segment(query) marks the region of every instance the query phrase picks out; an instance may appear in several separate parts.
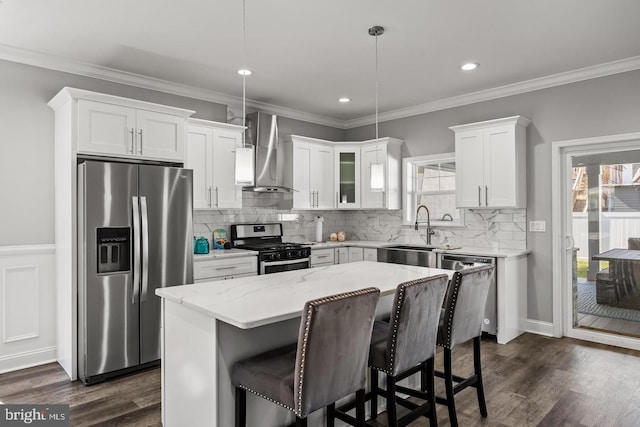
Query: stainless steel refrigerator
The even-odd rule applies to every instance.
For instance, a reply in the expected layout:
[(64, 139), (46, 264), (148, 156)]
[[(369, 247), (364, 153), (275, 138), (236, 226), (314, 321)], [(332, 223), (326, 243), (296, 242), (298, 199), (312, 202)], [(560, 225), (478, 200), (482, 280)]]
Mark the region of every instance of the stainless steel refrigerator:
[(155, 288), (193, 283), (192, 171), (176, 167), (92, 161), (84, 161), (78, 165), (78, 375), (86, 385), (153, 364), (159, 360), (161, 339), (160, 332), (161, 313), (160, 298), (155, 295)]

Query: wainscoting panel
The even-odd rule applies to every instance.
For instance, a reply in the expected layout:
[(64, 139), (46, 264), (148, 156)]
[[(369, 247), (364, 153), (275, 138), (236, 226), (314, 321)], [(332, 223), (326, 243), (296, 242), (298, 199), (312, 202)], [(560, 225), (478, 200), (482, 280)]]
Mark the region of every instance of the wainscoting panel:
[(54, 361), (56, 340), (54, 250), (54, 245), (25, 245), (0, 247), (0, 328), (0, 373)]

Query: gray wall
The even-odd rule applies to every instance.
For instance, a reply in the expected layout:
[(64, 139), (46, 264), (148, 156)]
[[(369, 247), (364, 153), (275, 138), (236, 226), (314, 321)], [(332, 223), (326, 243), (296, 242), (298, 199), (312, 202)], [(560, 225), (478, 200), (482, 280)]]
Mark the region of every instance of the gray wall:
[[(527, 130), (527, 189), (528, 195), (527, 212), (528, 220), (543, 220), (547, 222), (547, 233), (528, 233), (526, 246), (534, 252), (529, 256), (528, 318), (552, 322), (552, 243), (551, 168), (551, 145), (552, 141), (634, 132), (640, 132), (640, 70), (620, 74), (509, 97), (382, 123), (379, 124), (380, 135), (400, 138), (405, 140), (405, 155), (414, 156), (454, 151), (454, 134), (447, 128), (451, 126), (515, 115), (522, 115), (532, 120)], [(374, 134), (373, 125), (346, 131), (345, 140), (371, 139)]]
[[(73, 87), (146, 101), (195, 110), (194, 118), (226, 122), (226, 106), (218, 104), (110, 82), (6, 61), (0, 60), (0, 246), (54, 243), (54, 154), (54, 112), (45, 104), (65, 86)], [(281, 131), (327, 139), (341, 139), (345, 131), (324, 126), (283, 118), (281, 122)]]

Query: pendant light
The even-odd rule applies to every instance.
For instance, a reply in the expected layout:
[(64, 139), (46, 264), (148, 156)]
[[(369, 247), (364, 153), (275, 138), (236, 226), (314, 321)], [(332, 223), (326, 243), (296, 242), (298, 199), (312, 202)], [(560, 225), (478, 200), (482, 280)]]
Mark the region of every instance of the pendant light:
[(242, 78), (242, 87), (243, 91), (242, 98), (242, 109), (243, 125), (244, 129), (242, 135), (242, 146), (236, 148), (235, 171), (235, 184), (245, 186), (254, 186), (254, 164), (255, 158), (253, 145), (246, 146), (246, 76), (251, 74), (246, 65), (246, 13), (245, 0), (243, 0), (243, 12), (242, 10), (243, 26), (242, 69), (238, 71)]
[[(379, 162), (378, 153), (379, 149), (376, 149), (376, 163), (372, 163), (370, 167), (370, 190), (374, 192), (382, 192), (385, 190), (384, 163)], [(381, 26), (373, 26), (368, 29), (368, 34), (375, 37), (375, 71), (376, 75), (375, 88), (375, 137), (377, 141), (379, 137), (378, 126), (378, 36), (384, 34), (384, 28)]]

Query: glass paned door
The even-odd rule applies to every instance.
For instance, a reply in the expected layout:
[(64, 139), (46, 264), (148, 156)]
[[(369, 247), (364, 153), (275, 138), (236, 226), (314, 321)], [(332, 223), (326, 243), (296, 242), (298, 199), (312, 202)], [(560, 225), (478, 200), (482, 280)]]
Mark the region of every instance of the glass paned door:
[(352, 148), (341, 148), (336, 151), (337, 170), (336, 183), (337, 208), (360, 208), (360, 147), (354, 147)]
[(570, 228), (573, 245), (571, 257), (572, 269), (572, 285), (573, 328), (583, 329), (640, 338), (640, 150), (633, 151), (605, 152), (582, 155), (570, 155), (571, 196), (567, 199), (570, 204)]

